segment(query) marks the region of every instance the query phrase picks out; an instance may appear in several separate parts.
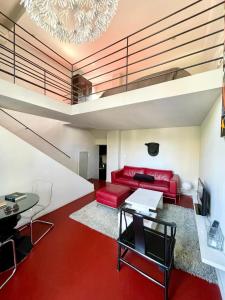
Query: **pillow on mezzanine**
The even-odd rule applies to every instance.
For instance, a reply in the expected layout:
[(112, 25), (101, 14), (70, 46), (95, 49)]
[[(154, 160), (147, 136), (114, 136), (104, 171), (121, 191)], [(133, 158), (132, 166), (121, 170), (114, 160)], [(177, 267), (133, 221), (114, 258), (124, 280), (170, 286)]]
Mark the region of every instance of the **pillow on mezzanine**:
[(144, 174), (136, 173), (133, 177), (134, 180), (142, 181), (147, 182), (153, 182), (155, 180), (154, 177), (154, 176)]

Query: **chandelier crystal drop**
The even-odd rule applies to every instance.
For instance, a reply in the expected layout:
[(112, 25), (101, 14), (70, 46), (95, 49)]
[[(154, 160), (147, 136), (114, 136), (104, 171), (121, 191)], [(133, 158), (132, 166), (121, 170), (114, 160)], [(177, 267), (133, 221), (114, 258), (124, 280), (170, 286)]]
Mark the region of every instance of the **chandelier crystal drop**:
[(105, 31), (106, 31), (112, 18), (116, 12), (119, 0), (21, 0), (20, 4), (22, 4), (32, 19), (43, 29), (48, 32), (53, 36), (58, 38), (60, 41), (78, 44), (95, 40), (97, 38)]

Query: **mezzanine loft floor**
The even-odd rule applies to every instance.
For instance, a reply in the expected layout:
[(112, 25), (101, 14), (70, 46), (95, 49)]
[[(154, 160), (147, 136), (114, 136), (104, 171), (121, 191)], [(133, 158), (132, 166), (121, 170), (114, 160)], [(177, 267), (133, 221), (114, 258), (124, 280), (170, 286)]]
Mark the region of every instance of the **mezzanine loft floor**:
[(221, 93), (223, 73), (222, 69), (218, 69), (197, 74), (179, 79), (110, 96), (97, 100), (89, 101), (72, 106), (60, 102), (54, 101), (49, 97), (8, 82), (0, 79), (0, 105), (4, 108), (20, 111), (27, 113), (60, 120), (67, 122), (73, 126), (81, 128), (109, 129), (127, 129), (190, 126), (199, 126), (214, 103)]

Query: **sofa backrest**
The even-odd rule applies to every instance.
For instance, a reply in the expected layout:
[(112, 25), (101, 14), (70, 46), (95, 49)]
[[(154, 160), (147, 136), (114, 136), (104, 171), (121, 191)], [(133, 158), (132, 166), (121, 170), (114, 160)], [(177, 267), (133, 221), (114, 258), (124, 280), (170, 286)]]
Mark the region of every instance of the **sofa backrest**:
[(127, 177), (131, 177), (133, 178), (136, 173), (143, 174), (144, 174), (145, 169), (144, 168), (136, 167), (128, 166), (124, 166), (123, 171), (123, 176)]
[(144, 173), (145, 174), (149, 175), (154, 176), (155, 180), (157, 180), (170, 181), (170, 180), (173, 176), (173, 172), (169, 170), (161, 170), (145, 168)]

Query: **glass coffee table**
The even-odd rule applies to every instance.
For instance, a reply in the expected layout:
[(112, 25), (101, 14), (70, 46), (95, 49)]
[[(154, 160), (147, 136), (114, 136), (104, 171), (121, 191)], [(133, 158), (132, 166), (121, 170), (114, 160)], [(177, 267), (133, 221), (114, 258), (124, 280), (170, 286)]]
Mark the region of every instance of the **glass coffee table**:
[[(39, 196), (35, 194), (31, 193), (26, 193), (26, 196), (16, 202), (6, 201), (6, 206), (0, 208), (0, 242), (4, 242), (6, 240), (10, 238), (14, 240), (17, 259), (17, 264), (21, 261), (28, 255), (32, 248), (31, 239), (29, 235), (22, 235), (20, 231), (15, 228), (17, 224), (21, 217), (20, 214), (30, 209), (37, 204), (39, 200)], [(8, 245), (0, 248), (0, 272), (4, 271), (10, 268), (13, 264), (12, 251)], [(0, 199), (4, 200), (5, 196), (1, 196)]]

